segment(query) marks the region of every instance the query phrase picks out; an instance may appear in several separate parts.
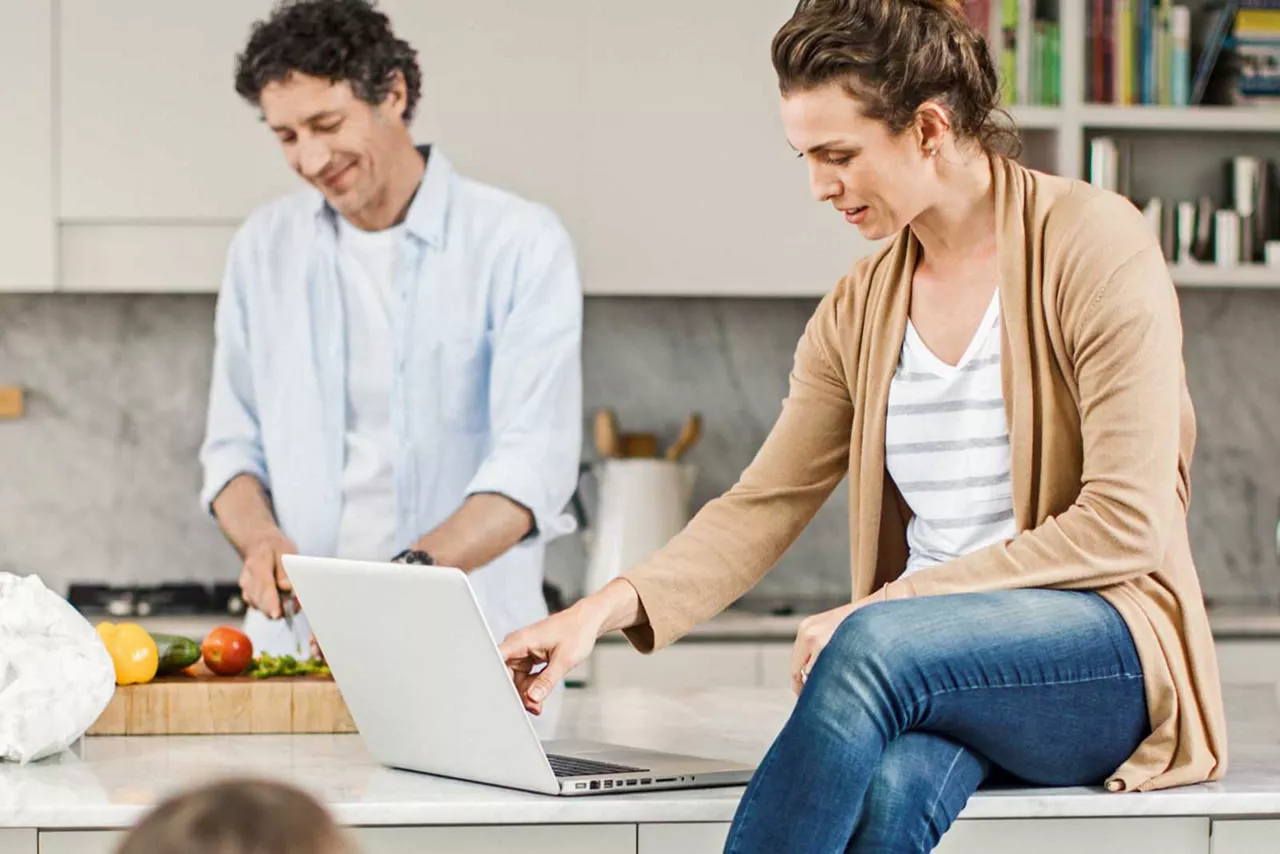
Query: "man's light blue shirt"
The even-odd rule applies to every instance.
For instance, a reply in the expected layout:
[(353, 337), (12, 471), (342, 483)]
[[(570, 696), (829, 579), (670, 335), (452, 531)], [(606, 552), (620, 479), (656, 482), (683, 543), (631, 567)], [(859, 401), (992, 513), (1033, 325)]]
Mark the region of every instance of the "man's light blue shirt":
[[(532, 511), (536, 531), (517, 546), (470, 577), (483, 611), (498, 638), (547, 614), (541, 588), (544, 544), (574, 527), (564, 510), (576, 485), (581, 442), (581, 287), (571, 239), (555, 215), (545, 207), (458, 175), (437, 147), (423, 148), (429, 163), (407, 215), (392, 288), (393, 375), (390, 406), (397, 508), (397, 550), (407, 547), (455, 512), (469, 494), (498, 492)], [(256, 476), (268, 490), (279, 525), (305, 555), (330, 556), (335, 552), (341, 510), (346, 426), (346, 361), (341, 294), (337, 270), (337, 212), (312, 188), (255, 210), (233, 238), (216, 310), (216, 338), (206, 437), (199, 454), (205, 475), (200, 499), (206, 508), (233, 477), (244, 472)]]

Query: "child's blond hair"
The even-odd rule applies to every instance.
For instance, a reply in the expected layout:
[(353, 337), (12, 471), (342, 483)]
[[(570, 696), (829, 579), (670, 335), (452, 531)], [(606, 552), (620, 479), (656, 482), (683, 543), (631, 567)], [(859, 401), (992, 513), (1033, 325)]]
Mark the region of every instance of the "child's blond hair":
[(117, 854), (353, 854), (356, 850), (322, 805), (302, 790), (284, 783), (254, 778), (232, 778), (208, 784), (174, 795), (158, 805), (128, 833), (117, 849)]

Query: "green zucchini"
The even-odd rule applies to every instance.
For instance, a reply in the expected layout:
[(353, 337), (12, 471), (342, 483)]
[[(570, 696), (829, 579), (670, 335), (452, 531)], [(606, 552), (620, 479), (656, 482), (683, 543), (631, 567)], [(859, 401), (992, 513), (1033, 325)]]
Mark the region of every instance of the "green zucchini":
[(161, 675), (181, 671), (194, 664), (201, 659), (201, 649), (199, 644), (190, 638), (170, 634), (151, 632), (151, 636), (156, 641), (159, 661), (157, 674)]

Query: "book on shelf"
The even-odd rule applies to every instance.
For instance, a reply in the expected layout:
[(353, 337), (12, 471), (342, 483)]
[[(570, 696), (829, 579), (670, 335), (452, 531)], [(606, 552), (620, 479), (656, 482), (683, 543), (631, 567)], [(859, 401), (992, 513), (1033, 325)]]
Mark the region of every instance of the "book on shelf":
[(1058, 11), (1059, 0), (965, 0), (963, 7), (965, 15), (973, 26), (984, 35), (992, 62), (1000, 79), (1001, 101), (1006, 105), (1058, 106), (1061, 102), (1061, 34)]
[(1222, 192), (1217, 200), (1206, 195), (1195, 199), (1174, 199), (1154, 194), (1138, 202), (1130, 192), (1130, 143), (1103, 136), (1090, 141), (1089, 181), (1096, 186), (1125, 195), (1140, 209), (1157, 239), (1166, 258), (1177, 264), (1255, 265), (1277, 255), (1277, 250), (1266, 248), (1280, 236), (1280, 206), (1276, 201), (1276, 170), (1269, 159), (1241, 155), (1226, 160)]
[(1087, 28), (1088, 50), (1086, 94), (1090, 102), (1126, 105), (1188, 106), (1191, 96), (1192, 11), (1190, 6), (1170, 0), (1080, 0), (1087, 3)]

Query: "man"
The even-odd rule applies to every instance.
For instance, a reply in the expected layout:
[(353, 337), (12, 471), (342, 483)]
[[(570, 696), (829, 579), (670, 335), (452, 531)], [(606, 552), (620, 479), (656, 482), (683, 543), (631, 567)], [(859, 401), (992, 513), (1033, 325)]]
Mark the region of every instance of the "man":
[(437, 563), (466, 570), (496, 638), (546, 615), (541, 583), (545, 542), (573, 528), (563, 510), (575, 489), (581, 437), (581, 292), (571, 241), (555, 215), (543, 207), (459, 176), (437, 147), (415, 147), (408, 126), (421, 89), (415, 50), (394, 35), (386, 17), (360, 0), (307, 0), (282, 6), (254, 27), (236, 72), (236, 91), (260, 110), (292, 168), (311, 187), (253, 212), (234, 238), (216, 311), (216, 341), (206, 435), (200, 454), (205, 476), (200, 498), (244, 560), (239, 584), (250, 607), (245, 628), (259, 651), (288, 652), (306, 648), (309, 630), (301, 613), (291, 634), (283, 624), (281, 595), (291, 589), (280, 560), (287, 552), (387, 561), (411, 548)]

